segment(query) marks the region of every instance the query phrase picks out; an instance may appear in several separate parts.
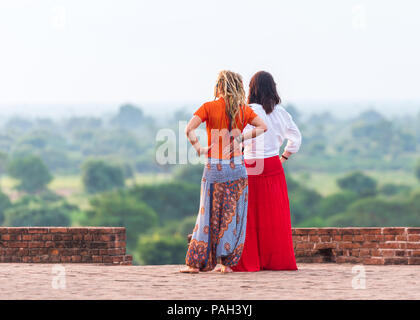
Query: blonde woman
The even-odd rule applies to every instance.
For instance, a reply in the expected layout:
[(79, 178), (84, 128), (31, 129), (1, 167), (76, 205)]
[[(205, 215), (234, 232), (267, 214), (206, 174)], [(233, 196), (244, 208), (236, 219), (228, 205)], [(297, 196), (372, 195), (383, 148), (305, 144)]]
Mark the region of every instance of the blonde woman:
[[(255, 137), (266, 131), (266, 125), (245, 102), (245, 93), (241, 76), (231, 71), (220, 71), (215, 88), (215, 100), (204, 104), (196, 111), (186, 127), (186, 135), (198, 154), (208, 157), (204, 170), (201, 185), (201, 198), (199, 211), (186, 257), (186, 268), (180, 271), (184, 273), (195, 273), (213, 270), (219, 262), (222, 266), (219, 271), (223, 273), (232, 272), (231, 267), (237, 264), (241, 256), (246, 232), (246, 225), (248, 180), (240, 145), (244, 141)], [(206, 122), (208, 142), (206, 147), (202, 147), (195, 134), (195, 130), (202, 122)], [(242, 131), (247, 124), (251, 124), (255, 128), (242, 136)]]

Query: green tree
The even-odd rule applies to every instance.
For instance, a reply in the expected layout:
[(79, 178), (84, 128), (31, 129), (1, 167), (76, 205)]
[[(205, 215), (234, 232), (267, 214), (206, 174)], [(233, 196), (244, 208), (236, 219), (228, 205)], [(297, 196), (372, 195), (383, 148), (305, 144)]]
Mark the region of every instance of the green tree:
[(183, 109), (179, 109), (174, 112), (173, 117), (172, 116), (170, 120), (169, 118), (169, 124), (172, 124), (177, 123), (180, 121), (189, 121), (191, 117), (191, 112), (190, 112), (185, 108), (181, 108)]
[(321, 197), (317, 192), (303, 187), (299, 187), (296, 191), (290, 194), (290, 204), (291, 218), (293, 225), (299, 225), (303, 221), (309, 217), (313, 217), (316, 213), (316, 208), (318, 204), (321, 199)]
[(417, 162), (417, 163), (415, 167), (415, 174), (418, 180), (420, 181), (420, 158)]
[(379, 192), (385, 195), (390, 196), (400, 194), (409, 194), (410, 190), (411, 192), (411, 187), (407, 185), (401, 185), (397, 184), (387, 183), (380, 187), (380, 188)]
[(416, 138), (414, 134), (413, 133), (398, 131), (396, 133), (394, 137), (393, 144), (394, 147), (398, 147), (396, 149), (397, 151), (410, 152), (416, 152), (417, 144)]
[(123, 187), (125, 185), (123, 169), (119, 166), (108, 164), (104, 161), (100, 160), (88, 160), (83, 166), (82, 180), (85, 188), (88, 193), (94, 193), (101, 192)]
[(178, 234), (171, 236), (162, 236), (158, 234), (154, 234), (152, 235), (145, 235), (140, 237), (137, 248), (136, 253), (141, 264), (151, 265), (174, 264), (181, 264), (185, 263), (185, 258), (188, 245), (185, 237)]
[(154, 152), (150, 150), (150, 151), (136, 158), (134, 163), (135, 171), (141, 173), (161, 172), (166, 170), (166, 167), (160, 165), (156, 163), (155, 158), (155, 154)]
[(125, 104), (120, 107), (119, 112), (111, 121), (111, 124), (123, 127), (134, 128), (140, 125), (143, 118), (144, 117), (142, 109), (139, 108), (131, 104)]
[(298, 110), (296, 106), (290, 103), (285, 106), (286, 111), (291, 115), (295, 123), (299, 124), (301, 116), (301, 114)]
[[(418, 221), (419, 221), (420, 221), (420, 191), (414, 191), (409, 198), (411, 208), (414, 213), (417, 213), (418, 217)], [(418, 226), (418, 222), (417, 221), (417, 225), (415, 226)]]
[(317, 207), (317, 216), (322, 217), (328, 217), (345, 211), (350, 204), (356, 201), (358, 197), (356, 193), (349, 191), (338, 193), (324, 197), (320, 200)]
[(303, 221), (313, 216), (317, 213), (316, 209), (321, 198), (322, 198), (320, 194), (313, 190), (307, 188), (301, 185), (295, 180), (290, 177), (287, 172), (287, 183), (290, 205), (291, 216), (291, 220), (293, 225), (299, 225)]
[(128, 162), (123, 162), (120, 166), (122, 167), (124, 175), (124, 177), (128, 179), (130, 178), (134, 178), (134, 172), (132, 164)]
[(385, 120), (371, 121), (367, 121), (365, 120), (354, 123), (352, 127), (352, 136), (362, 145), (366, 145), (365, 150), (369, 152), (373, 150), (376, 152), (385, 152), (389, 151), (390, 146), (389, 142), (393, 140), (394, 134), (394, 130), (392, 122)]
[(89, 146), (85, 146), (90, 154), (99, 155), (114, 155), (116, 154), (133, 156), (141, 153), (142, 149), (140, 145), (141, 140), (136, 137), (130, 130), (116, 128), (116, 129), (109, 130), (96, 132), (93, 140)]
[(309, 123), (310, 123), (316, 126), (321, 125), (327, 125), (335, 122), (338, 120), (328, 111), (324, 111), (326, 112), (316, 113), (313, 114), (309, 117), (308, 122)]
[(30, 193), (34, 193), (40, 191), (45, 190), (48, 184), (53, 178), (48, 169), (44, 163), (39, 157), (35, 156), (25, 156), (27, 157), (19, 158), (15, 159), (10, 162), (7, 169), (7, 173), (12, 177), (20, 181), (16, 189)]
[(12, 227), (25, 226), (70, 226), (70, 216), (73, 211), (78, 210), (76, 206), (68, 204), (64, 201), (56, 201), (50, 202), (45, 200), (38, 196), (28, 195), (20, 199), (12, 206), (5, 210), (5, 216), (4, 225)]
[(88, 117), (73, 117), (68, 120), (67, 120), (65, 125), (66, 129), (71, 131), (81, 129), (97, 129), (101, 127), (102, 125), (102, 121), (100, 118)]
[(195, 226), (197, 218), (197, 214), (193, 216), (188, 216), (184, 218), (184, 219), (180, 221), (176, 220), (166, 222), (164, 225), (154, 230), (154, 233), (157, 233), (162, 236), (175, 235), (180, 235), (186, 239), (189, 234), (191, 234)]
[(5, 172), (7, 168), (7, 165), (8, 157), (7, 153), (0, 151), (0, 176), (2, 176)]
[(330, 226), (339, 227), (348, 227), (352, 226), (357, 227), (368, 227), (391, 226), (418, 226), (418, 221), (420, 221), (420, 213), (412, 210), (412, 206), (410, 202), (406, 200), (391, 200), (393, 201), (377, 198), (365, 198), (355, 202), (344, 212), (333, 216), (327, 219), (326, 224)]
[(127, 246), (131, 248), (135, 247), (139, 235), (148, 232), (158, 224), (158, 218), (156, 212), (146, 204), (139, 199), (123, 190), (118, 191), (108, 192), (97, 196), (91, 199), (90, 202), (91, 209), (87, 213), (87, 217), (86, 224), (98, 226), (115, 226), (125, 227), (127, 230)]
[(11, 207), (11, 202), (9, 198), (6, 194), (1, 191), (0, 192), (0, 225), (2, 225), (4, 220), (4, 211)]
[(71, 153), (66, 150), (62, 150), (55, 148), (48, 148), (42, 151), (42, 157), (44, 162), (48, 167), (51, 171), (56, 172), (75, 173), (79, 173), (80, 159), (74, 158)]
[(189, 216), (197, 215), (199, 209), (200, 195), (200, 184), (190, 184), (182, 182), (171, 182), (169, 183), (162, 183), (150, 185), (137, 185), (129, 189), (129, 191), (134, 197), (143, 201), (157, 212), (159, 216), (161, 224), (171, 220), (179, 220)]
[(180, 182), (192, 183), (193, 184), (200, 185), (201, 183), (202, 178), (203, 174), (203, 166), (201, 165), (181, 165), (175, 172), (174, 176), (174, 180)]
[(373, 109), (369, 109), (359, 114), (359, 116), (355, 119), (361, 121), (362, 121), (369, 124), (373, 124), (381, 122), (386, 120), (382, 114), (378, 112)]
[(362, 197), (373, 196), (377, 193), (377, 181), (359, 171), (356, 171), (348, 175), (337, 180), (337, 183), (341, 189), (346, 190), (353, 192)]
[(31, 129), (33, 126), (33, 122), (24, 118), (15, 116), (8, 120), (5, 126), (8, 128), (20, 130), (22, 130), (22, 131)]
[(326, 147), (325, 143), (319, 142), (315, 142), (310, 145), (308, 149), (309, 149), (308, 151), (312, 154), (323, 154), (325, 153)]

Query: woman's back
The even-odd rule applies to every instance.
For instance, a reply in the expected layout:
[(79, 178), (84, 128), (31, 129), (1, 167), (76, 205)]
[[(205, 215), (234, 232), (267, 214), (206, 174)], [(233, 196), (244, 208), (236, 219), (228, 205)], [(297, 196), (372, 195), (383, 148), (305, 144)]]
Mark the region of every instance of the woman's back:
[[(276, 105), (271, 113), (267, 114), (263, 107), (259, 104), (251, 104), (250, 106), (253, 110), (264, 122), (267, 126), (267, 131), (262, 135), (246, 143), (245, 146), (244, 155), (245, 159), (257, 159), (266, 158), (279, 155), (279, 150), (285, 139), (289, 140), (284, 150), (294, 153), (298, 152), (301, 142), (301, 135), (299, 130), (291, 116), (280, 104)], [(252, 126), (248, 125), (243, 131), (252, 130)]]
[[(250, 107), (245, 106), (245, 93), (241, 76), (233, 72), (225, 70), (219, 73), (215, 88), (215, 96), (219, 99), (205, 103), (194, 113), (185, 130), (188, 139), (199, 156), (206, 154), (210, 157), (220, 158), (216, 161), (207, 161), (201, 182), (200, 208), (187, 253), (186, 260), (187, 268), (180, 271), (187, 273), (194, 273), (213, 270), (218, 262), (222, 263), (221, 273), (232, 272), (231, 267), (237, 264), (241, 256), (245, 239), (248, 196), (248, 178), (240, 148), (240, 142), (249, 140), (261, 134), (266, 130), (266, 126)], [(202, 122), (206, 122), (208, 137), (208, 147), (202, 147), (195, 131)], [(239, 134), (248, 123), (256, 127), (246, 135)], [(225, 136), (226, 146), (218, 142), (222, 139), (221, 135)], [(226, 152), (229, 162), (220, 160)], [(233, 154), (232, 150), (240, 154), (237, 158)], [(213, 132), (217, 134), (213, 139)]]
[[(297, 270), (294, 253), (287, 186), (283, 167), (283, 163), (294, 153), (298, 151), (301, 141), (301, 135), (290, 114), (280, 105), (281, 100), (277, 92), (276, 85), (272, 76), (268, 72), (260, 71), (253, 76), (250, 82), (248, 102), (251, 108), (266, 125), (267, 129), (265, 133), (245, 145), (244, 155), (248, 178), (249, 191), (248, 196), (247, 225), (243, 253), (238, 264), (231, 269), (235, 271), (286, 270)], [(280, 148), (286, 138), (288, 142), (280, 159), (279, 155)], [(248, 125), (244, 130), (244, 134), (253, 127)]]
[[(225, 101), (222, 97), (216, 100), (204, 103), (193, 115), (199, 116), (202, 122), (206, 122), (206, 127), (208, 139), (208, 145), (215, 144), (213, 151), (216, 150), (216, 152), (209, 151), (209, 156), (221, 159), (230, 157), (227, 155), (223, 156), (223, 148), (230, 143), (229, 136), (229, 121), (226, 112), (226, 106)], [(257, 116), (249, 106), (241, 106), (235, 120), (236, 124), (236, 128), (242, 132), (245, 126), (253, 120)], [(234, 156), (239, 156), (241, 154), (240, 150), (235, 152)]]

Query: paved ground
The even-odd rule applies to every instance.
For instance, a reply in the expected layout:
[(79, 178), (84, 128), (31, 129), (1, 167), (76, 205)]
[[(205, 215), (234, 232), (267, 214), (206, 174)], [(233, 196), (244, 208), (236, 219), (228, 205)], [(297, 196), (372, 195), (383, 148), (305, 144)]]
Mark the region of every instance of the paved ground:
[[(76, 264), (65, 264), (63, 269), (54, 269), (52, 264), (16, 264), (0, 263), (0, 299), (420, 299), (420, 266), (364, 266), (366, 278), (366, 289), (352, 289), (352, 279), (358, 274), (352, 273), (353, 264), (298, 264), (299, 271), (267, 271), (256, 273), (236, 273), (232, 274), (204, 273), (192, 275), (178, 273), (180, 266), (107, 266)], [(63, 283), (65, 278), (66, 289), (59, 288)], [(59, 276), (65, 270), (65, 275)]]

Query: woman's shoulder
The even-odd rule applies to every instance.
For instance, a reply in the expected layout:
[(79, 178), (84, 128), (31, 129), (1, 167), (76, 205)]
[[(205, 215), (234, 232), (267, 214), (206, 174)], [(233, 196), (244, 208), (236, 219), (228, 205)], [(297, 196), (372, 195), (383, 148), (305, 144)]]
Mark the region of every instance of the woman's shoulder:
[(214, 100), (208, 101), (203, 103), (203, 107), (204, 106), (210, 110), (214, 111), (218, 111), (216, 110), (222, 108), (224, 109), (224, 100), (221, 98), (219, 98)]
[(263, 109), (263, 108), (260, 104), (254, 103), (252, 103), (248, 105), (250, 108), (254, 110), (254, 111), (259, 109)]
[(249, 108), (253, 111), (259, 116), (261, 117), (263, 114), (264, 113), (265, 113), (263, 108), (260, 104), (252, 103), (253, 104), (249, 104), (248, 107)]
[(278, 115), (276, 116), (286, 117), (286, 118), (290, 117), (290, 115), (286, 109), (280, 104), (277, 104), (274, 108), (273, 112), (271, 113)]
[(224, 111), (224, 101), (221, 99), (215, 99), (217, 100), (208, 101), (203, 103), (199, 109), (199, 110), (203, 110), (204, 113), (205, 111), (207, 115), (212, 115), (219, 114), (223, 108)]
[[(289, 114), (288, 113), (284, 107), (280, 104), (277, 104), (274, 108), (272, 112), (266, 116), (271, 116), (271, 117), (276, 115), (279, 116), (283, 116), (287, 114)], [(262, 105), (255, 103), (251, 103), (253, 104), (249, 104), (250, 109), (251, 108), (258, 114), (266, 115), (266, 113)]]

